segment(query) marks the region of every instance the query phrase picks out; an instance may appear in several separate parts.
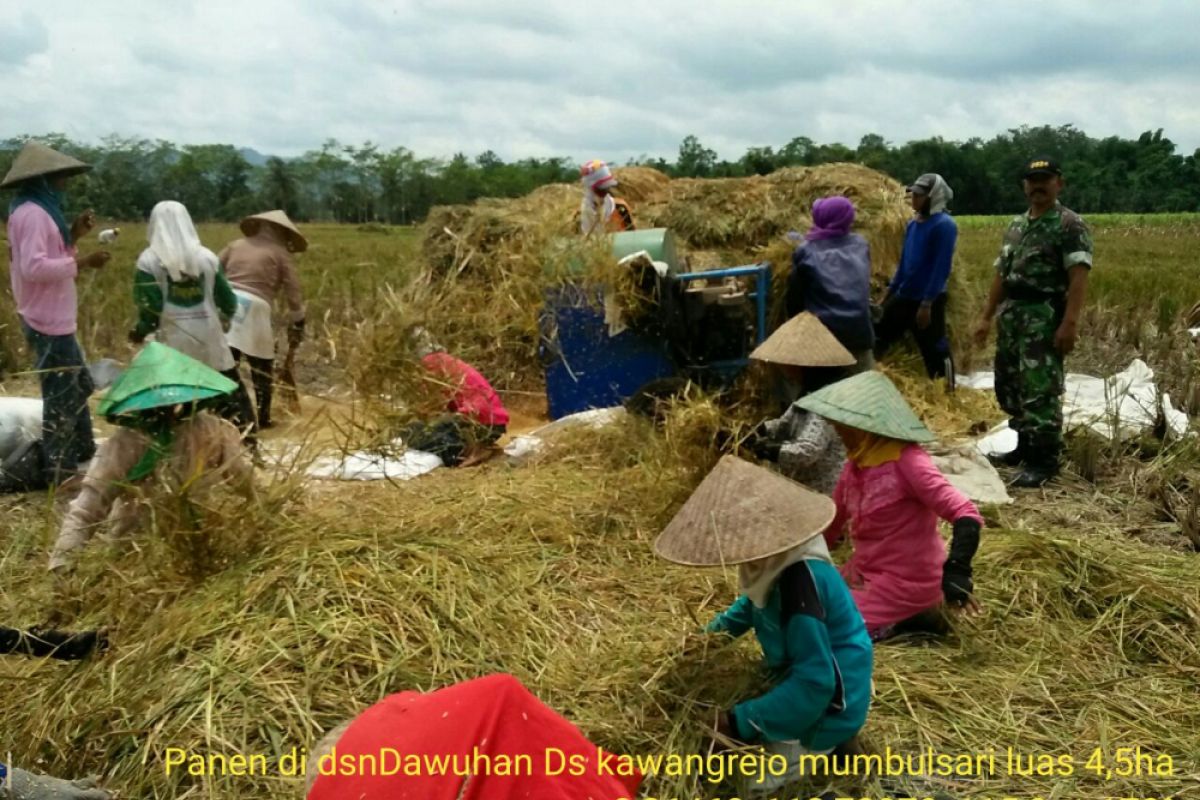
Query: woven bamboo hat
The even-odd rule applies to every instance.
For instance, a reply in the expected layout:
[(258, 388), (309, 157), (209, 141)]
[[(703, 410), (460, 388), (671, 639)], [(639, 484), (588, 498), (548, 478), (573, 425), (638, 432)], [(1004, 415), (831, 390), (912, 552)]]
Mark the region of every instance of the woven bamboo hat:
[(916, 415), (893, 383), (879, 371), (868, 371), (833, 383), (798, 400), (799, 406), (828, 420), (861, 430), (899, 440), (922, 443), (935, 441), (935, 437)]
[(159, 342), (151, 342), (143, 348), (100, 400), (97, 412), (115, 424), (125, 417), (156, 408), (197, 401), (233, 392), (237, 387), (236, 383), (205, 364)]
[(801, 312), (778, 328), (750, 354), (750, 358), (764, 362), (802, 367), (837, 367), (853, 365), (856, 361), (852, 354), (843, 346), (815, 315), (809, 312)]
[(675, 563), (691, 566), (736, 565), (784, 552), (822, 533), (835, 516), (833, 501), (775, 472), (727, 454), (708, 475), (656, 540), (654, 547), (658, 556)]
[(273, 210), (245, 217), (240, 224), (241, 231), (247, 236), (254, 236), (263, 222), (268, 222), (278, 226), (283, 229), (291, 245), (292, 251), (297, 253), (304, 252), (307, 248), (307, 240), (283, 210)]
[(9, 171), (0, 185), (0, 188), (6, 188), (33, 177), (56, 175), (77, 175), (91, 170), (92, 166), (53, 149), (35, 140), (28, 140), (15, 158)]

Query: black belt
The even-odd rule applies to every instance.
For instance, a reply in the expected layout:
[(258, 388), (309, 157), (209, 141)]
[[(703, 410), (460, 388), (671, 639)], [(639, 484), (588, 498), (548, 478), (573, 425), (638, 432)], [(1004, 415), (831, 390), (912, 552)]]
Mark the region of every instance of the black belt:
[(1058, 292), (1052, 293), (1021, 287), (1011, 287), (1005, 286), (1005, 299), (1014, 300), (1020, 302), (1055, 302), (1062, 303), (1065, 299), (1064, 293)]

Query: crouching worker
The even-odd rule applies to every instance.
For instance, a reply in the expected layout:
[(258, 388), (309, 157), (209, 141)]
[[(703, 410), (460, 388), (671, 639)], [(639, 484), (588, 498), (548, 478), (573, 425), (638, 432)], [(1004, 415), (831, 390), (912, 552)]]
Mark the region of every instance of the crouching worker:
[[(750, 446), (758, 456), (777, 463), (780, 472), (814, 490), (830, 496), (841, 473), (846, 454), (840, 439), (828, 421), (792, 402), (781, 417), (761, 423)], [(848, 375), (848, 368), (856, 364), (856, 359), (812, 313), (801, 312), (779, 328), (751, 353), (750, 359), (767, 364), (791, 386), (790, 400)]]
[(459, 466), (480, 450), (490, 448), (506, 433), (509, 415), (497, 393), (483, 375), (469, 364), (449, 354), (435, 342), (426, 330), (418, 327), (411, 334), (416, 353), (429, 376), (429, 383), (444, 395), (446, 414), (432, 420), (411, 423), (400, 434), (407, 448), (433, 453), (439, 456), (447, 466)]
[[(404, 797), (426, 800), (492, 800), (496, 798), (535, 798), (539, 800), (613, 800), (634, 798), (643, 776), (620, 765), (626, 759), (601, 752), (576, 727), (545, 705), (511, 675), (495, 674), (425, 693), (408, 691), (389, 696), (333, 730), (307, 755), (306, 796), (308, 800), (391, 800)], [(441, 763), (445, 769), (405, 768), (410, 759), (413, 764)], [(399, 755), (389, 767), (381, 752)]]
[[(945, 633), (947, 626), (942, 604), (973, 613), (980, 609), (974, 599), (971, 562), (979, 543), (982, 519), (974, 504), (948, 482), (919, 443), (934, 439), (886, 375), (869, 371), (841, 381), (800, 399), (800, 406), (831, 421), (845, 444), (848, 459), (833, 495), (838, 513), (824, 534), (828, 545), (836, 546), (848, 525), (854, 553), (841, 568), (874, 642), (905, 632)], [(949, 557), (938, 529), (938, 517), (954, 525)]]
[(0, 798), (7, 800), (111, 800), (112, 794), (96, 787), (97, 781), (92, 778), (72, 781), (32, 773), (0, 762)]
[[(223, 479), (233, 483), (248, 496), (253, 493), (253, 472), (242, 446), (238, 430), (230, 423), (200, 408), (207, 403), (221, 403), (238, 385), (207, 366), (161, 343), (148, 343), (101, 400), (98, 411), (119, 428), (104, 443), (85, 476), (81, 492), (69, 506), (50, 560), (50, 570), (69, 569), (75, 552), (87, 543), (96, 528), (112, 514), (119, 532), (132, 526), (131, 490), (158, 471), (160, 464), (169, 466), (169, 479), (176, 485), (188, 484), (191, 490), (202, 490)], [(121, 507), (112, 508), (119, 499)]]
[(804, 756), (848, 754), (857, 751), (857, 735), (867, 721), (874, 653), (864, 623), (844, 582), (833, 564), (821, 534), (835, 514), (831, 500), (771, 471), (726, 455), (695, 491), (655, 542), (656, 554), (675, 563), (696, 567), (737, 565), (741, 597), (707, 627), (739, 637), (753, 627), (769, 669), (780, 677), (776, 686), (762, 696), (741, 702), (718, 717), (717, 733), (743, 742), (762, 745), (769, 755), (784, 755), (789, 765), (785, 775), (766, 775), (755, 790), (773, 791), (797, 779), (807, 760)]

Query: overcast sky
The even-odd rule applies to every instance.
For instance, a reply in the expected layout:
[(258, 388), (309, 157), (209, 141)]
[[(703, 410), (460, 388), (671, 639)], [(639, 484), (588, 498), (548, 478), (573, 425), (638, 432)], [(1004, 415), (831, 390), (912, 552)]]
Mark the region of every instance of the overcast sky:
[(796, 135), (853, 145), (873, 131), (894, 143), (938, 135), (952, 140), (987, 136), (1023, 124), (1073, 124), (1094, 136), (1131, 135), (1161, 127), (1185, 155), (1200, 147), (1200, 3), (1193, 0), (1010, 0), (990, 2), (936, 0), (811, 2), (807, 0), (619, 0), (612, 2), (501, 0), (176, 0), (165, 2), (44, 0), (4, 0), (0, 37), (0, 137), (54, 131), (91, 142), (110, 132), (189, 143), (230, 143), (288, 157), (319, 146), (326, 138), (407, 147), (426, 157), (495, 150), (502, 158), (555, 155), (623, 161), (640, 153), (673, 158), (687, 133), (731, 160), (755, 145), (781, 146)]

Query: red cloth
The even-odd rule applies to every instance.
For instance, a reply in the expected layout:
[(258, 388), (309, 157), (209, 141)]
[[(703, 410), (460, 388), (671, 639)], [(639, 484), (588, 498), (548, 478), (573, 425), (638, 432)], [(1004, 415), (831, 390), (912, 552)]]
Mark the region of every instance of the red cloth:
[[(358, 716), (336, 744), (332, 759), (322, 759), (322, 772), (333, 773), (335, 765), (341, 774), (324, 774), (316, 779), (307, 800), (519, 800), (617, 800), (635, 797), (642, 776), (607, 775), (606, 769), (617, 772), (619, 759), (602, 753), (574, 726), (545, 705), (511, 675), (497, 674), (453, 685), (431, 693), (405, 692), (387, 697)], [(424, 758), (457, 756), (456, 763), (443, 761), (440, 768), (432, 768)], [(377, 756), (378, 769), (360, 769), (365, 755)], [(508, 756), (514, 775), (501, 775), (500, 756)], [(404, 774), (414, 757), (421, 757), (419, 775)], [(517, 762), (518, 755), (528, 755), (528, 764)], [(469, 777), (456, 773), (474, 771)]]
[(509, 421), (509, 416), (498, 395), (482, 374), (468, 364), (444, 352), (434, 352), (422, 358), (423, 365), (446, 382), (452, 395), (447, 405), (448, 410), (468, 417), (483, 425), (506, 426)]

